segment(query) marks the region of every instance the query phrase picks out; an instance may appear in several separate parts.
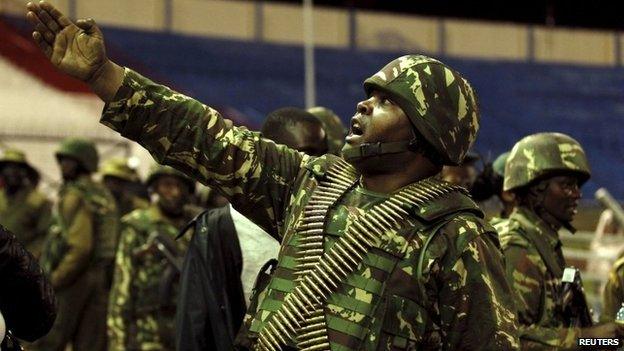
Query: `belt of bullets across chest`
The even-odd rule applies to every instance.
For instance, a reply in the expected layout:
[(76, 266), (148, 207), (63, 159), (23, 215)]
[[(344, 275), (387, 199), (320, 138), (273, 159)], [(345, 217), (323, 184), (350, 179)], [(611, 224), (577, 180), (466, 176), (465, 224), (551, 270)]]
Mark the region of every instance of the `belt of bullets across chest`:
[(385, 239), (384, 235), (387, 231), (400, 228), (411, 215), (407, 210), (425, 206), (435, 199), (459, 189), (447, 183), (429, 179), (411, 184), (365, 212), (352, 218), (344, 233), (329, 250), (324, 250), (324, 232), (325, 218), (329, 211), (343, 195), (357, 183), (358, 176), (354, 168), (342, 159), (329, 168), (324, 179), (320, 181), (304, 208), (304, 214), (295, 231), (300, 237), (297, 264), (295, 271), (296, 278), (294, 288), (284, 296), (282, 305), (268, 319), (259, 332), (258, 338), (254, 347), (254, 351), (272, 351), (283, 350), (290, 340), (296, 340), (298, 350), (309, 351), (330, 350), (330, 346), (324, 310), (328, 297), (338, 289), (340, 283), (356, 270), (370, 249), (382, 245)]

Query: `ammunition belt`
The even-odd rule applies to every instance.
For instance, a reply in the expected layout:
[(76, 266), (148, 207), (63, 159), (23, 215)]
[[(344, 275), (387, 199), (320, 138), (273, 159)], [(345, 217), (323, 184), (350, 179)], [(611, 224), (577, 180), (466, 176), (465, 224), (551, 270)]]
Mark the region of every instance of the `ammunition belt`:
[(323, 253), (323, 241), (324, 221), (329, 209), (349, 188), (355, 184), (356, 174), (351, 166), (342, 160), (327, 172), (328, 183), (320, 182), (305, 208), (304, 218), (297, 230), (304, 237), (301, 242), (304, 249), (298, 259), (296, 284), (292, 291), (286, 295), (280, 308), (271, 315), (259, 333), (259, 337), (254, 349), (258, 351), (273, 351), (282, 350), (282, 345), (288, 345), (288, 340), (296, 340), (298, 349), (305, 351), (330, 350), (324, 307), (329, 296), (338, 289), (339, 284), (355, 271), (371, 247), (380, 246), (385, 240), (384, 233), (392, 229), (399, 229), (406, 219), (410, 217), (409, 209), (423, 206), (434, 199), (462, 188), (434, 179), (428, 179), (409, 185), (383, 202), (374, 206), (365, 213), (355, 217), (346, 229), (345, 235), (338, 239), (330, 249)]

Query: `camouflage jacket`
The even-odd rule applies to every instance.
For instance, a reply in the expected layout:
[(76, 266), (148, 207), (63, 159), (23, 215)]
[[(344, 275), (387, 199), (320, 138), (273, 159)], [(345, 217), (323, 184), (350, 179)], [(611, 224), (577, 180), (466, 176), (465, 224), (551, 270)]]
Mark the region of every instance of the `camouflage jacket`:
[[(177, 282), (169, 284), (167, 280), (171, 277), (171, 264), (164, 255), (156, 250), (152, 235), (157, 234), (165, 235), (174, 240), (181, 228), (198, 213), (189, 211), (182, 218), (173, 220), (165, 216), (156, 205), (151, 205), (147, 208), (135, 210), (122, 218), (122, 229), (115, 264), (115, 273), (110, 295), (109, 310), (107, 320), (109, 336), (109, 350), (114, 351), (154, 350), (165, 351), (174, 349), (174, 327), (175, 310), (167, 311), (164, 302), (174, 307), (178, 287)], [(182, 253), (186, 251), (191, 236), (187, 235), (174, 242), (177, 248)], [(168, 301), (162, 301), (164, 292), (171, 289)]]
[[(499, 236), (506, 260), (508, 279), (512, 285), (512, 289), (515, 293), (516, 304), (520, 326), (520, 338), (523, 349), (576, 349), (580, 329), (564, 327), (564, 317), (558, 312), (557, 299), (561, 282), (561, 277), (553, 276), (544, 262), (537, 248), (528, 233), (536, 233), (544, 238), (548, 246), (546, 251), (552, 253), (554, 262), (558, 262), (562, 271), (565, 266), (561, 245), (557, 232), (552, 229), (533, 212), (524, 207), (518, 206), (511, 215), (508, 221), (498, 224)], [(532, 227), (527, 227), (525, 223), (531, 223)]]
[[(305, 261), (321, 259), (337, 249), (358, 250), (344, 241), (356, 217), (373, 212), (372, 206), (389, 203), (371, 194), (358, 196), (358, 177), (352, 167), (339, 158), (327, 155), (316, 159), (261, 138), (259, 134), (242, 128), (230, 127), (217, 111), (194, 100), (150, 81), (130, 70), (126, 70), (124, 82), (113, 101), (105, 107), (101, 122), (146, 147), (158, 162), (171, 165), (210, 186), (219, 188), (230, 200), (235, 208), (282, 242), (278, 267), (265, 291), (259, 292), (259, 312), (251, 311), (245, 323), (249, 329), (243, 341), (250, 347), (266, 350), (267, 343), (294, 345), (294, 339), (284, 325), (291, 327), (300, 316), (288, 315), (290, 322), (283, 320), (282, 306), (303, 308), (303, 299), (292, 295), (301, 283), (297, 273), (307, 273)], [(384, 212), (396, 224), (365, 251), (358, 264), (348, 264), (355, 257), (334, 256), (332, 274), (349, 266), (354, 270), (346, 278), (327, 282), (337, 286), (326, 300), (316, 304), (308, 299), (305, 306), (314, 305), (315, 311), (305, 312), (305, 321), (297, 333), (322, 327), (320, 338), (307, 334), (307, 345), (297, 344), (298, 348), (318, 347), (335, 350), (403, 350), (419, 348), (448, 349), (512, 349), (517, 347), (515, 316), (510, 307), (510, 291), (504, 277), (504, 266), (493, 229), (472, 212), (474, 205), (470, 199), (457, 190), (436, 192), (451, 187), (442, 183), (426, 180), (411, 185), (429, 199), (407, 209)], [(417, 276), (421, 248), (429, 237), (433, 238), (423, 256), (422, 281)], [(427, 235), (439, 224), (437, 235)], [(402, 204), (393, 193), (393, 205)], [(305, 296), (316, 296), (308, 288)]]
[(117, 210), (113, 196), (104, 186), (94, 181), (88, 176), (83, 176), (74, 181), (63, 184), (59, 192), (58, 200), (53, 211), (53, 223), (47, 236), (42, 255), (41, 265), (50, 275), (53, 286), (57, 289), (61, 289), (73, 283), (78, 276), (94, 265), (107, 261), (111, 261), (116, 245), (118, 233), (118, 219)]
[(39, 257), (45, 237), (51, 223), (51, 202), (41, 193), (35, 189), (27, 188), (10, 197), (5, 192), (0, 190), (0, 224), (6, 227), (9, 231), (13, 232), (28, 251), (32, 253), (35, 257)]
[(608, 279), (603, 292), (603, 310), (600, 318), (601, 322), (609, 322), (614, 321), (617, 313), (624, 302), (624, 257), (620, 257), (614, 264), (612, 269), (609, 274)]

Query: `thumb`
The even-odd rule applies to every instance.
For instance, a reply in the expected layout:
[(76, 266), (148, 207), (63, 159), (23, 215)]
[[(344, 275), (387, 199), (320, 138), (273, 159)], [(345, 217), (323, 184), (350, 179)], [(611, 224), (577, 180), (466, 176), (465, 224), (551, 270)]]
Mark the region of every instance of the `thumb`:
[(86, 19), (80, 19), (76, 21), (76, 25), (81, 29), (85, 31), (88, 34), (97, 34), (95, 33), (101, 34), (101, 32), (94, 19), (90, 18)]

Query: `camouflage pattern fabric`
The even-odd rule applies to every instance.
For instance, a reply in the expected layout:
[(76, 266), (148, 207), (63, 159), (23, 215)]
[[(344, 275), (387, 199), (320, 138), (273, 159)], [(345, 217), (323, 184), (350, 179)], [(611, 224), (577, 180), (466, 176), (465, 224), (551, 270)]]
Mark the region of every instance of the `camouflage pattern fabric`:
[(564, 134), (558, 133), (537, 133), (526, 137), (517, 142), (511, 151), (505, 164), (504, 179), (504, 191), (526, 186), (540, 178), (557, 171), (564, 171), (568, 173), (575, 174), (579, 177), (579, 187), (589, 179), (591, 173), (585, 153), (580, 144), (572, 138)]
[(130, 166), (128, 158), (120, 157), (115, 157), (107, 160), (102, 166), (99, 172), (102, 177), (111, 176), (109, 177), (114, 177), (131, 182), (136, 182), (140, 181), (139, 176), (136, 170)]
[[(139, 209), (123, 217), (122, 222), (122, 231), (116, 258), (114, 281), (111, 291), (107, 321), (109, 336), (109, 351), (143, 351), (156, 350), (161, 351), (174, 350), (175, 313), (166, 315), (160, 310), (161, 304), (159, 290), (161, 282), (169, 263), (160, 253), (155, 252), (150, 241), (150, 235), (157, 233), (175, 239), (179, 231), (196, 214), (188, 212), (184, 217), (173, 220), (164, 215), (157, 205), (153, 204), (146, 209)], [(175, 242), (181, 253), (187, 250), (191, 235), (186, 235)], [(176, 302), (173, 298), (172, 305)]]
[(95, 144), (92, 141), (80, 138), (66, 138), (61, 143), (55, 153), (55, 157), (69, 157), (78, 161), (85, 169), (91, 173), (96, 172), (98, 167), (99, 157)]
[(364, 82), (364, 88), (369, 95), (374, 90), (378, 90), (388, 93), (391, 99), (399, 105), (409, 118), (412, 124), (443, 159), (444, 164), (453, 165), (459, 165), (462, 161), (476, 139), (479, 128), (479, 110), (475, 93), (469, 83), (460, 74), (444, 64), (427, 56), (417, 55), (406, 55), (391, 62), (380, 71)]
[(617, 312), (620, 310), (624, 301), (624, 257), (620, 257), (614, 264), (612, 269), (609, 274), (608, 279), (603, 292), (603, 309), (600, 318), (601, 322), (611, 322), (615, 320)]
[(4, 226), (10, 231), (14, 233), (18, 239), (33, 256), (38, 257), (40, 256), (45, 238), (51, 222), (51, 215), (52, 203), (41, 193), (32, 187), (28, 186), (19, 191), (13, 196), (9, 197), (4, 191), (0, 190), (0, 224)]
[[(434, 236), (424, 256), (423, 282), (431, 304), (420, 307), (416, 269), (421, 246), (428, 233), (413, 233), (413, 239), (405, 240), (398, 236), (385, 247), (375, 247), (365, 258), (366, 264), (339, 284), (338, 290), (330, 297), (320, 316), (327, 323), (331, 350), (404, 350), (430, 346), (443, 349), (517, 349), (515, 316), (511, 308), (510, 291), (504, 276), (503, 262), (493, 230), (477, 215), (467, 212), (462, 215), (452, 215), (457, 209), (442, 201), (422, 211), (450, 215), (449, 222)], [(265, 292), (255, 292), (263, 296), (260, 317), (251, 310), (245, 322), (247, 327), (253, 327), (281, 306), (284, 289), (290, 289), (296, 281), (294, 273), (297, 262), (293, 259), (305, 251), (303, 243), (298, 243), (295, 230), (306, 216), (304, 209), (312, 197), (333, 190), (320, 187), (335, 164), (345, 162), (333, 156), (327, 155), (316, 159), (261, 138), (258, 133), (235, 127), (229, 127), (217, 111), (190, 98), (155, 83), (126, 68), (124, 83), (113, 100), (104, 109), (101, 122), (146, 147), (158, 162), (171, 165), (207, 185), (218, 188), (232, 203), (234, 207), (284, 244), (280, 251), (278, 267)], [(347, 187), (347, 195), (336, 210), (315, 214), (327, 219), (327, 225), (320, 233), (331, 245), (333, 237), (348, 229), (348, 213), (362, 211), (375, 201), (375, 196), (358, 193), (358, 189)], [(251, 330), (243, 335), (248, 347), (254, 347), (258, 333)], [(345, 184), (344, 180), (336, 179), (333, 184)], [(448, 76), (451, 85), (456, 76)], [(395, 258), (397, 265), (388, 265)]]
[[(563, 270), (565, 263), (558, 234), (533, 212), (525, 207), (518, 206), (511, 215), (507, 222), (499, 225), (499, 236), (507, 264), (507, 277), (512, 286), (518, 311), (519, 330), (522, 349), (546, 350), (551, 349), (576, 349), (581, 329), (564, 327), (565, 321), (559, 311), (556, 300), (558, 295), (561, 277), (553, 276), (542, 259), (536, 246), (528, 237), (529, 232), (542, 236), (549, 245), (547, 252), (552, 252), (553, 257)], [(533, 227), (526, 227), (521, 223), (532, 223)]]

